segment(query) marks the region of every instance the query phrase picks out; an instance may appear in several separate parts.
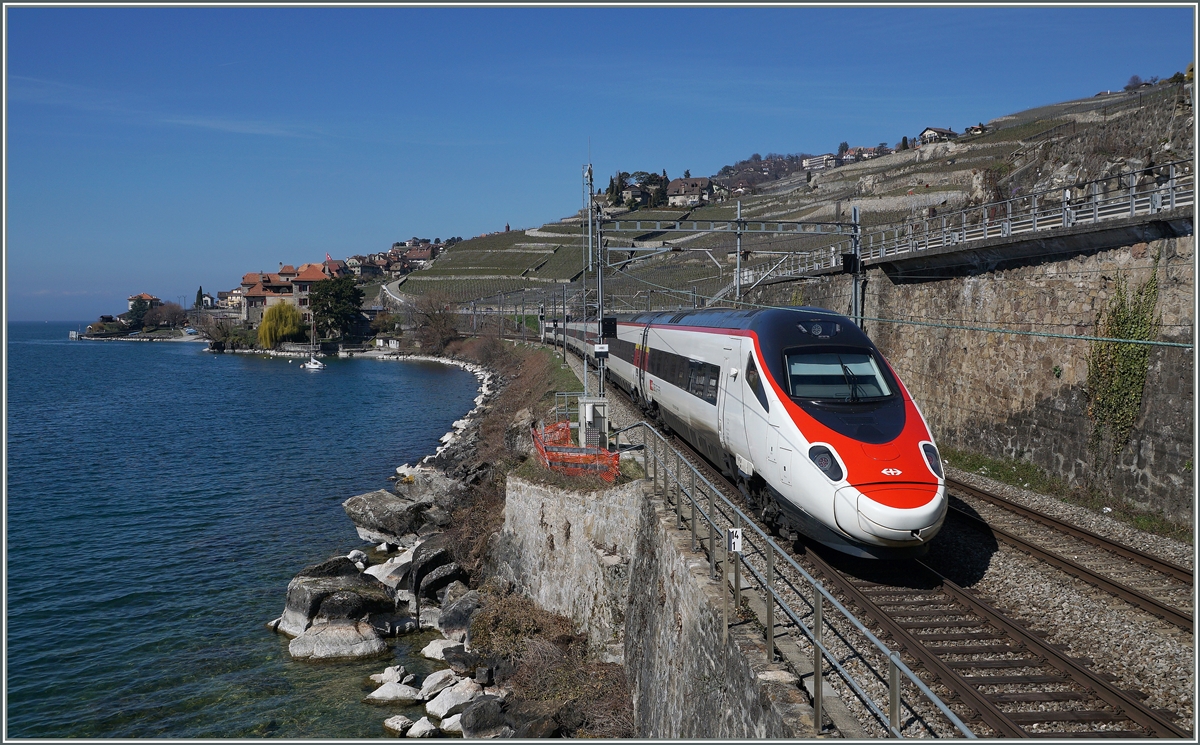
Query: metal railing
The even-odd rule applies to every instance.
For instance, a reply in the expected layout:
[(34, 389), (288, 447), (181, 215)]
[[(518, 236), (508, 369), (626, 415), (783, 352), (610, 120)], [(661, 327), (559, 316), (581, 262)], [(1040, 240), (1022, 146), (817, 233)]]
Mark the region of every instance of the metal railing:
[[(732, 570), (732, 594), (735, 609), (741, 605), (743, 567), (748, 580), (753, 580), (762, 592), (766, 607), (766, 642), (768, 663), (775, 660), (775, 614), (776, 610), (808, 639), (813, 647), (813, 696), (814, 720), (821, 728), (823, 675), (827, 663), (892, 736), (903, 737), (900, 709), (902, 684), (907, 681), (967, 738), (977, 737), (962, 720), (902, 661), (898, 652), (889, 648), (817, 581), (770, 538), (757, 524), (724, 496), (712, 482), (682, 456), (664, 436), (642, 421), (621, 431), (640, 429), (647, 476), (654, 490), (675, 513), (677, 529), (690, 525), (692, 549), (707, 541), (710, 579), (717, 578), (718, 565), (723, 576)], [(875, 675), (888, 681), (887, 712), (866, 692), (866, 685), (857, 680), (826, 643), (824, 612), (827, 606), (839, 615), (888, 661), (886, 673), (871, 668)], [(777, 581), (790, 581), (775, 571), (779, 565), (800, 577), (811, 597), (795, 594), (809, 608), (796, 610), (776, 588)], [(742, 529), (743, 549), (732, 563), (725, 535), (726, 526)], [(729, 627), (730, 587), (723, 581), (725, 635)], [(765, 565), (765, 571), (759, 571), (749, 559), (758, 556)], [(809, 615), (807, 625), (801, 618)]]
[[(891, 224), (862, 234), (859, 254), (864, 261), (948, 248), (966, 249), (973, 242), (1102, 223), (1111, 220), (1153, 215), (1165, 211), (1194, 206), (1194, 177), (1190, 161), (1179, 161), (1091, 182), (1073, 188), (1050, 190), (961, 210), (947, 215)], [(780, 255), (777, 264), (742, 269), (742, 287), (751, 287), (773, 277), (799, 275), (841, 267), (843, 254), (853, 252), (853, 243), (847, 240), (817, 250)]]

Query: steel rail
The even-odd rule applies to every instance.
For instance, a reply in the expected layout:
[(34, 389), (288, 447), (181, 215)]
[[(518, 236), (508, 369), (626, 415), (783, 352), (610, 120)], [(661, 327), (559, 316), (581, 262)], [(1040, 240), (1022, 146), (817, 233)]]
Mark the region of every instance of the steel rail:
[(1013, 737), (1028, 737), (1027, 733), (989, 700), (974, 686), (964, 680), (962, 676), (931, 651), (911, 632), (879, 607), (841, 573), (814, 552), (807, 552), (806, 557), (819, 567), (826, 578), (845, 594), (908, 652), (920, 661), (923, 666), (952, 690), (962, 703), (974, 710), (980, 719), (1002, 736)]
[(1193, 616), (1177, 608), (1152, 598), (1133, 588), (1110, 579), (1080, 564), (1041, 547), (1023, 538), (991, 524), (983, 519), (952, 506), (951, 510), (959, 517), (985, 531), (989, 531), (1006, 543), (1062, 570), (1079, 579), (1109, 592), (1132, 604), (1190, 632), (1193, 632)]
[(946, 484), (950, 487), (1015, 513), (1129, 559), (1155, 570), (1190, 584), (1194, 582), (1193, 571), (1172, 562), (1151, 555), (1065, 522), (1040, 511), (1025, 506), (957, 480), (946, 478)]
[(1135, 696), (1118, 688), (1107, 680), (1010, 619), (1001, 612), (943, 576), (919, 560), (915, 561), (940, 578), (946, 591), (965, 605), (1020, 641), (1030, 650), (1042, 657), (1049, 664), (1064, 673), (1075, 676), (1090, 689), (1093, 694), (1136, 723), (1146, 728), (1159, 737), (1189, 738), (1191, 734), (1181, 729), (1147, 706)]
[[(750, 528), (767, 543), (767, 550), (774, 550), (821, 596), (837, 610), (880, 651), (887, 655), (918, 689), (952, 724), (969, 738), (978, 738), (957, 715), (912, 671), (901, 661), (894, 658), (895, 653), (866, 628), (864, 624), (768, 536), (755, 520), (744, 513), (701, 474), (700, 479), (742, 520), (742, 526)], [(834, 654), (823, 644), (818, 644), (820, 649), (864, 703), (895, 736), (901, 736), (882, 715), (881, 711), (839, 662)], [(740, 494), (739, 490), (722, 474), (711, 469), (704, 457), (679, 437), (673, 435), (670, 439), (688, 453), (731, 492)], [(801, 631), (816, 645), (813, 631), (805, 627), (773, 586), (769, 591), (770, 596)], [(765, 579), (743, 556), (740, 561), (765, 588)], [(666, 443), (668, 438), (658, 432), (647, 422), (640, 423)], [(698, 473), (696, 465), (688, 463), (692, 470)], [(680, 490), (687, 495), (680, 482)]]

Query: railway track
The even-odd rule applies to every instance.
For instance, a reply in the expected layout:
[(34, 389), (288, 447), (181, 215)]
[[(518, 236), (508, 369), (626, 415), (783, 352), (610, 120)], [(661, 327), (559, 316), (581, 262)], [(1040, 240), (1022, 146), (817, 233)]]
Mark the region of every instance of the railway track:
[[(1154, 710), (1141, 703), (1145, 695), (1117, 688), (1106, 675), (1090, 670), (1090, 660), (1075, 659), (1022, 624), (919, 561), (895, 562), (857, 561), (840, 555), (828, 560), (815, 550), (792, 551), (795, 561), (809, 566), (849, 604), (870, 620), (909, 658), (905, 662), (931, 676), (925, 681), (973, 727), (981, 725), (988, 731), (976, 731), (980, 736), (1011, 737), (1088, 738), (1190, 737), (1174, 724), (1174, 713)], [(727, 491), (726, 496), (740, 502), (736, 488), (677, 436), (673, 443)], [(915, 700), (908, 703), (910, 724), (940, 736), (945, 730), (924, 720), (937, 716), (935, 711), (924, 711)], [(801, 595), (783, 570), (777, 590)]]
[(974, 512), (952, 503), (950, 512), (976, 529), (989, 531), (998, 539), (1096, 587), (1103, 589), (1132, 604), (1189, 632), (1193, 632), (1192, 596), (1194, 587), (1192, 570), (1148, 554), (985, 491), (952, 479), (947, 479), (948, 490), (963, 500)]

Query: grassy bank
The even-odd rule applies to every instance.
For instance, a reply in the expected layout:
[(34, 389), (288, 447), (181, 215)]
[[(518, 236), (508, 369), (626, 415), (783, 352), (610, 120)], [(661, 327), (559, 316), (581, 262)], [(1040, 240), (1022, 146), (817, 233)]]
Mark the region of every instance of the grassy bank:
[(1143, 531), (1191, 544), (1194, 542), (1191, 526), (1177, 524), (1159, 514), (1143, 510), (1091, 487), (1075, 486), (1060, 478), (1048, 474), (1034, 464), (1021, 460), (992, 458), (975, 453), (950, 449), (941, 449), (942, 455), (952, 466), (1014, 486), (1057, 497), (1063, 501), (1105, 515)]

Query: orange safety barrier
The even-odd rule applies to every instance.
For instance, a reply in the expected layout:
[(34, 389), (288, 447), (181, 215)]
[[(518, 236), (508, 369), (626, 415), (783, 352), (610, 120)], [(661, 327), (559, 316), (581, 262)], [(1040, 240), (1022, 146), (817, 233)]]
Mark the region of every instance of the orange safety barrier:
[(609, 482), (615, 481), (619, 473), (619, 453), (612, 452), (599, 448), (582, 448), (571, 445), (570, 422), (559, 422), (545, 427), (540, 432), (536, 427), (532, 428), (532, 437), (540, 460), (544, 466), (550, 469), (574, 476), (587, 475), (597, 476)]

